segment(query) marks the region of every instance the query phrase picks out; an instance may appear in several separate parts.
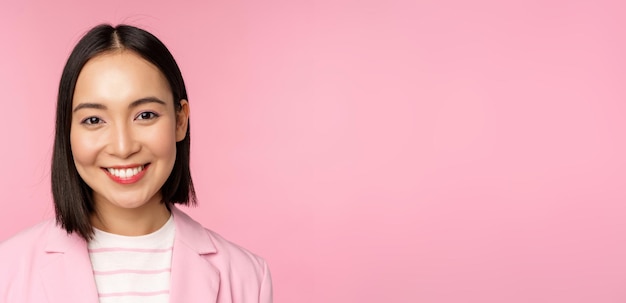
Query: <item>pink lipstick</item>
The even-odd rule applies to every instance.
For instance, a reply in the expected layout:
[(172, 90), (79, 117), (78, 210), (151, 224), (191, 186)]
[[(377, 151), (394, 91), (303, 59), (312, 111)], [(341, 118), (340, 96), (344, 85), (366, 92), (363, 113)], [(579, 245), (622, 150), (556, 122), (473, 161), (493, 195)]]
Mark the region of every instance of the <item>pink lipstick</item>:
[(120, 184), (130, 184), (138, 182), (144, 175), (149, 166), (149, 163), (144, 165), (131, 165), (103, 168), (106, 174), (114, 181)]

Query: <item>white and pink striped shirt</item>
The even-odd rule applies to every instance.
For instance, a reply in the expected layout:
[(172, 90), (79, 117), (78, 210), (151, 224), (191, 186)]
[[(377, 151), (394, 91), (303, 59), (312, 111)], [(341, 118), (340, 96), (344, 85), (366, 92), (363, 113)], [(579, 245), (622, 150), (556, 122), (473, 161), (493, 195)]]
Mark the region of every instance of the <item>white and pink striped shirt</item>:
[(172, 251), (175, 233), (175, 226), (172, 216), (159, 230), (147, 235), (132, 237), (113, 234), (96, 229), (94, 239), (88, 243), (88, 247), (100, 303), (130, 303), (134, 302), (151, 303), (167, 303), (169, 298)]

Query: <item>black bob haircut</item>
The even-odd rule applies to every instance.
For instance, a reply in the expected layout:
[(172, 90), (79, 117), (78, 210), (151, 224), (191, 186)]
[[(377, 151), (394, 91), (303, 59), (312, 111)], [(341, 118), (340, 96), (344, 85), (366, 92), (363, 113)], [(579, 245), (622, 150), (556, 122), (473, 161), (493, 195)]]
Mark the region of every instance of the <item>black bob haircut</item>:
[[(188, 98), (181, 72), (172, 55), (161, 41), (149, 32), (129, 25), (119, 25), (115, 27), (103, 23), (93, 28), (82, 37), (71, 53), (63, 70), (59, 87), (57, 103), (55, 134), (51, 172), (51, 183), (57, 223), (70, 234), (75, 232), (87, 241), (93, 237), (93, 229), (90, 219), (95, 210), (91, 188), (82, 180), (76, 168), (70, 143), (70, 132), (72, 117), (72, 102), (77, 79), (84, 65), (91, 59), (101, 54), (118, 51), (132, 51), (157, 67), (168, 81), (172, 92), (176, 112), (181, 110), (180, 100)], [(196, 205), (196, 197), (190, 172), (190, 130), (188, 122), (187, 132), (184, 139), (176, 143), (176, 157), (173, 170), (161, 189), (162, 201), (169, 208), (172, 203)]]

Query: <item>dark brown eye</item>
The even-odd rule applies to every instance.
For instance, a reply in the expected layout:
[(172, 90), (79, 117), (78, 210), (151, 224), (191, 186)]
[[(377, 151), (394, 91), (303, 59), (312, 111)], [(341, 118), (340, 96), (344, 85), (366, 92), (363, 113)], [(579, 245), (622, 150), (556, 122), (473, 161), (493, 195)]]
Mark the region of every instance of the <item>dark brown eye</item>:
[(142, 120), (147, 120), (157, 118), (158, 116), (156, 113), (152, 112), (141, 112), (137, 117), (137, 119)]
[(89, 117), (85, 119), (80, 123), (90, 125), (99, 124), (103, 122), (100, 118), (96, 117)]

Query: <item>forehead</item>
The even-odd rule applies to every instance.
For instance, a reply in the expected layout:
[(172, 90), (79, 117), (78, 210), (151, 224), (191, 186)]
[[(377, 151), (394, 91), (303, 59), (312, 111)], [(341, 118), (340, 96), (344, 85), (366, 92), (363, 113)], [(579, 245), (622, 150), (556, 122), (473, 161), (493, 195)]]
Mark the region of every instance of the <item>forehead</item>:
[(73, 103), (74, 107), (78, 102), (97, 102), (101, 103), (112, 102), (131, 102), (138, 99), (148, 97), (156, 97), (166, 101), (172, 101), (172, 93), (166, 78), (157, 67), (132, 51), (117, 51), (101, 54), (91, 59), (85, 64), (78, 77), (74, 92)]

